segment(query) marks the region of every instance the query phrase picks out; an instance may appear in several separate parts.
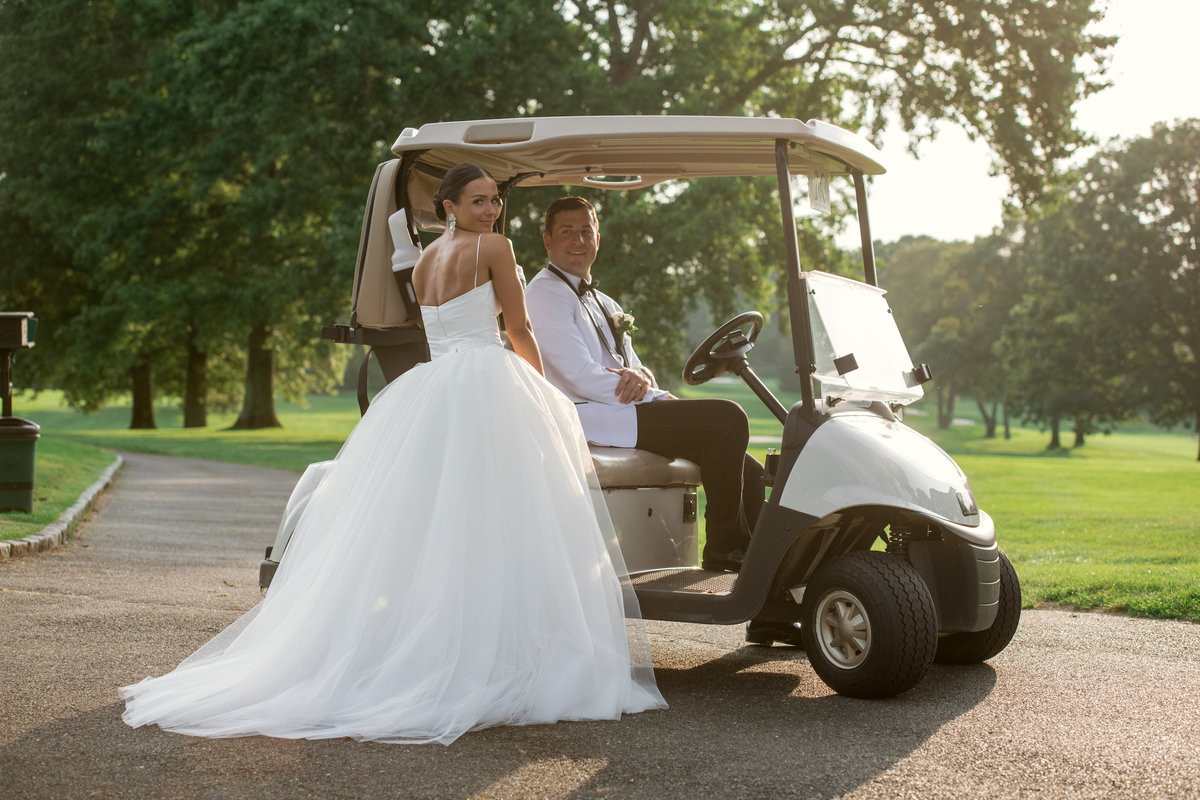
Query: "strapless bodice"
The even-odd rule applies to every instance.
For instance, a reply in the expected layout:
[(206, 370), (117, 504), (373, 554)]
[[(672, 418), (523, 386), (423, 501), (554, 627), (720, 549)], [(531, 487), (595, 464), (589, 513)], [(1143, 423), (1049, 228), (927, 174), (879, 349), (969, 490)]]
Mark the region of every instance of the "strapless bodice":
[(492, 282), (488, 281), (438, 306), (420, 306), (431, 359), (456, 351), (475, 347), (502, 346), (496, 318), (499, 308)]

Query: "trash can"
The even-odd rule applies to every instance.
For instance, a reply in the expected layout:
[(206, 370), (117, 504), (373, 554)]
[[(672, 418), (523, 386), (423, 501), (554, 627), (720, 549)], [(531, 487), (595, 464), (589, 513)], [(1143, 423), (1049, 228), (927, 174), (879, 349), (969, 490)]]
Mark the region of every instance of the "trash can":
[(35, 470), (35, 454), (36, 442), (40, 435), (40, 428), (35, 422), (15, 417), (0, 417), (0, 511), (32, 511)]

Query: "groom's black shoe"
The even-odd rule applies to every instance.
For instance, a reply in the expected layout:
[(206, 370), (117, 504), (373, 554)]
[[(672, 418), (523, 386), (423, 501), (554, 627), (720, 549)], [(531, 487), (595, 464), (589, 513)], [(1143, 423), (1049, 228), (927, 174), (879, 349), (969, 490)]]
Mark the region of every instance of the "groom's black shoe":
[(740, 549), (725, 553), (717, 552), (708, 552), (706, 547), (706, 551), (701, 563), (702, 569), (712, 571), (720, 571), (739, 572), (744, 556), (744, 552)]

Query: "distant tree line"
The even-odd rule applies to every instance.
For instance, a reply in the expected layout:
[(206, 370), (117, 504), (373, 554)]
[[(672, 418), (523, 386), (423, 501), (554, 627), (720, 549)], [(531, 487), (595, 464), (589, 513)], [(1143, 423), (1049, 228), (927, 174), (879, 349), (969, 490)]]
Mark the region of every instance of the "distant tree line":
[(1200, 119), (1158, 124), (1148, 136), (1106, 146), (1081, 168), (1066, 175), (993, 235), (967, 243), (944, 243), (925, 238), (907, 238), (879, 248), (880, 274), (915, 359), (933, 364), (939, 425), (950, 425), (956, 395), (970, 395), (977, 403), (991, 437), (1010, 415), (1048, 428), (1051, 448), (1061, 446), (1060, 429), (1071, 429), (1075, 446), (1083, 445), (1088, 434), (1110, 431), (1117, 422), (1139, 415), (1156, 424), (1200, 430), (1200, 165)]
[[(94, 410), (117, 397), (133, 397), (132, 427), (152, 427), (156, 402), (180, 401), (186, 427), (205, 426), (210, 409), (238, 410), (237, 427), (277, 426), (274, 399), (329, 389), (340, 379), (345, 353), (318, 338), (320, 327), (346, 314), (362, 205), (371, 174), (402, 127), (440, 120), (562, 114), (752, 114), (825, 119), (874, 136), (895, 120), (917, 140), (932, 138), (938, 120), (952, 120), (992, 145), (1020, 208), (1035, 207), (1054, 168), (1086, 141), (1071, 117), (1075, 102), (1099, 88), (1110, 39), (1085, 32), (1102, 13), (1097, 0), (974, 0), (787, 4), (775, 2), (545, 0), (0, 0), (0, 307), (35, 310), (41, 322), (36, 358), (23, 359), (17, 376), (24, 386), (61, 388), (74, 407)], [(680, 363), (687, 312), (701, 302), (725, 318), (738, 297), (768, 310), (783, 302), (782, 243), (775, 236), (778, 203), (771, 181), (713, 182), (601, 198), (604, 288), (637, 310), (641, 350), (657, 363)], [(1066, 248), (1072, 224), (1068, 194), (1035, 225), (1001, 235), (984, 257), (1047, 285), (1062, 280), (1039, 255), (1050, 246)], [(1016, 319), (1035, 330), (1056, 312), (979, 276), (961, 292), (987, 291), (987, 314), (1005, 312), (992, 331), (1011, 330), (1001, 351), (985, 350), (1006, 374), (1043, 367), (1022, 352)], [(1074, 413), (1063, 402), (1046, 409), (966, 352), (953, 356), (973, 369), (955, 382), (1027, 414), (1100, 426), (1117, 414), (1115, 398)], [(522, 194), (509, 209), (510, 233), (526, 266), (540, 265), (537, 221), (550, 190)], [(974, 327), (990, 325), (960, 309), (931, 317), (927, 348), (975, 347)], [(843, 259), (832, 244), (833, 221), (803, 220), (799, 241), (806, 264)], [(1184, 309), (1174, 309), (1140, 346), (1179, 359), (1170, 327)], [(1102, 287), (1159, 279), (1147, 272), (1093, 285), (1086, 314), (1100, 314)], [(1113, 194), (1110, 226), (1120, 223), (1117, 195), (1096, 174), (1071, 191)], [(1159, 373), (1155, 403), (1184, 394), (1182, 378)], [(908, 241), (886, 254), (899, 278)], [(1185, 400), (1161, 408), (1162, 421), (1180, 415)], [(1148, 361), (1127, 352), (1127, 363), (1142, 369)]]

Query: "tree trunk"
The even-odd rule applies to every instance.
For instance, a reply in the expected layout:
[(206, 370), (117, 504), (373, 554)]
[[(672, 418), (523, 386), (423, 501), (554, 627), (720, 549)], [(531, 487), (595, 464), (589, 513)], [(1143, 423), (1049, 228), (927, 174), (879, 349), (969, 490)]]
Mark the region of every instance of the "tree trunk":
[(993, 400), (991, 413), (989, 414), (983, 401), (977, 398), (977, 405), (985, 425), (985, 438), (995, 438), (997, 423), (997, 419), (998, 401)]
[(273, 389), (274, 352), (267, 345), (271, 332), (270, 327), (264, 323), (258, 323), (251, 331), (248, 342), (247, 367), (243, 407), (239, 417), (232, 427), (236, 429), (257, 429), (282, 426), (275, 415)]
[(1060, 436), (1060, 425), (1058, 419), (1054, 419), (1051, 423), (1051, 440), (1048, 446), (1048, 449), (1057, 449), (1061, 447)]
[[(1198, 440), (1200, 440), (1200, 412), (1197, 412), (1195, 422), (1194, 428), (1196, 431)], [(1197, 460), (1200, 461), (1200, 450), (1198, 450)]]
[(187, 346), (187, 361), (183, 419), (183, 428), (202, 428), (207, 426), (207, 352), (197, 348), (190, 337)]
[(132, 409), (130, 429), (155, 429), (151, 365), (148, 360), (143, 360), (136, 363), (131, 370), (132, 392)]
[(938, 404), (938, 429), (945, 429), (949, 428), (953, 419), (955, 399), (954, 391), (952, 387), (939, 385), (937, 392)]
[(1011, 428), (1009, 412), (1006, 403), (1003, 408), (1003, 416), (1004, 436), (1005, 440), (1011, 440)]
[(1073, 447), (1082, 447), (1085, 443), (1085, 422), (1081, 419), (1076, 419), (1074, 427), (1074, 440)]

